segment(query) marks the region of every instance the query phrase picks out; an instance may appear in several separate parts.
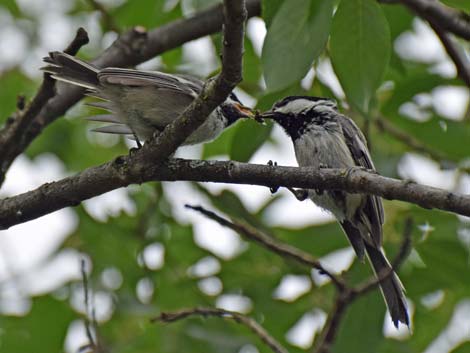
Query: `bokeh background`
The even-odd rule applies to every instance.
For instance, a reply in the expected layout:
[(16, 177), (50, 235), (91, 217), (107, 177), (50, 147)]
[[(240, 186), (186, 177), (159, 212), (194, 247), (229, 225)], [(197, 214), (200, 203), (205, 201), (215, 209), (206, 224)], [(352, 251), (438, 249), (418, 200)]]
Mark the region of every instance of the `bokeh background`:
[[(325, 278), (241, 239), (237, 234), (183, 207), (185, 203), (200, 205), (251, 224), (320, 258), (328, 268), (337, 273), (347, 270), (346, 278), (353, 283), (373, 274), (367, 265), (359, 263), (334, 219), (309, 201), (299, 202), (282, 189), (273, 196), (266, 187), (178, 182), (152, 183), (117, 190), (0, 233), (0, 353), (33, 352), (75, 352), (88, 343), (84, 324), (86, 316), (81, 266), (84, 261), (98, 327), (92, 332), (109, 352), (265, 352), (269, 349), (242, 327), (215, 319), (193, 319), (166, 326), (149, 323), (149, 318), (162, 311), (197, 306), (214, 306), (246, 313), (257, 320), (294, 353), (309, 349), (323, 326), (332, 305), (334, 289)], [(430, 26), (399, 5), (381, 7), (390, 25), (393, 47), (390, 64), (374, 100), (374, 108), (367, 117), (352, 110), (332, 67), (328, 46), (301, 80), (275, 92), (266, 88), (261, 57), (267, 29), (264, 19), (257, 17), (248, 20), (244, 60), (244, 80), (235, 91), (246, 105), (265, 110), (281, 97), (294, 94), (326, 96), (339, 100), (341, 108), (365, 130), (377, 169), (383, 175), (402, 178), (463, 193), (470, 193), (469, 160), (470, 120), (468, 87), (456, 78), (456, 70)], [(338, 352), (470, 352), (470, 225), (466, 218), (397, 201), (386, 201), (385, 248), (391, 257), (399, 251), (405, 217), (414, 219), (413, 250), (400, 271), (411, 309), (412, 328), (393, 328), (378, 290), (353, 303), (344, 321), (334, 350)], [(65, 49), (80, 25), (86, 29), (91, 41), (78, 54), (84, 60), (95, 58), (117, 38), (118, 33), (139, 24), (149, 29), (195, 13), (218, 2), (213, 0), (99, 0), (109, 16), (104, 16), (91, 0), (0, 0), (0, 122), (4, 122), (16, 109), (16, 98), (20, 93), (31, 99), (40, 83), (42, 59), (49, 51)], [(134, 142), (89, 131), (97, 125), (82, 118), (98, 113), (81, 102), (47, 128), (15, 162), (9, 171), (0, 197), (18, 194), (127, 153)], [(273, 159), (280, 165), (296, 165), (290, 141), (278, 126), (239, 122), (207, 145), (179, 148), (178, 157), (235, 160), (264, 164)], [(191, 74), (205, 78), (218, 72), (221, 35), (214, 35), (195, 40), (138, 66), (139, 68)], [(382, 121), (414, 140), (414, 144), (383, 127)], [(458, 43), (468, 53), (469, 43)]]

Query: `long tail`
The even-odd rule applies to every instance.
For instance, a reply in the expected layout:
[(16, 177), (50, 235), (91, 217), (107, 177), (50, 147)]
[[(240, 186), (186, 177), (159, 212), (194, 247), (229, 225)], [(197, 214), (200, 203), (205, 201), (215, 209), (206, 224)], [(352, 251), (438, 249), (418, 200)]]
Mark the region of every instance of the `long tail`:
[[(384, 298), (386, 302), (393, 322), (396, 328), (398, 324), (400, 322), (409, 326), (409, 320), (406, 301), (404, 294), (404, 288), (395, 272), (394, 272), (381, 282), (380, 285)], [(384, 254), (382, 249), (378, 249), (367, 244), (365, 245), (368, 256), (376, 274), (384, 273), (383, 271), (391, 270), (391, 266)]]
[(53, 78), (76, 85), (84, 87), (91, 90), (95, 90), (99, 85), (99, 81), (97, 75), (99, 71), (97, 68), (83, 61), (65, 53), (56, 51), (49, 54), (49, 56), (43, 59), (48, 65), (40, 69), (51, 74)]

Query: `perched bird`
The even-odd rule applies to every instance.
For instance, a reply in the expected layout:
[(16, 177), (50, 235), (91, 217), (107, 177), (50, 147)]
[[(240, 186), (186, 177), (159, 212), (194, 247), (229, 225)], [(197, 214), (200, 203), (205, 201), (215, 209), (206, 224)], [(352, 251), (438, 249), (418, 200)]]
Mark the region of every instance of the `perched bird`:
[[(48, 65), (41, 69), (46, 72), (51, 74), (53, 78), (68, 83), (86, 88), (85, 94), (103, 100), (103, 102), (88, 103), (92, 106), (106, 110), (111, 114), (91, 116), (87, 120), (103, 122), (112, 124), (93, 130), (98, 132), (130, 135), (134, 137), (140, 146), (140, 141), (147, 141), (157, 132), (162, 130), (182, 113), (199, 94), (205, 82), (189, 75), (176, 75), (153, 71), (146, 71), (118, 68), (109, 68), (99, 69), (92, 65), (72, 56), (62, 52), (52, 52), (43, 59)], [(186, 139), (185, 145), (200, 143), (214, 139), (227, 127), (231, 125), (240, 118), (253, 116), (251, 109), (243, 106), (235, 94), (231, 93), (227, 100), (214, 110), (205, 122)]]
[[(267, 118), (275, 120), (292, 139), (296, 157), (299, 166), (310, 166), (318, 168), (349, 168), (358, 166), (374, 170), (374, 166), (367, 147), (367, 143), (361, 131), (353, 121), (339, 112), (335, 101), (325, 98), (302, 96), (289, 96), (275, 103), (271, 110), (260, 115), (261, 118)], [(376, 196), (359, 194), (352, 194), (337, 190), (308, 190), (303, 193), (298, 190), (293, 191), (300, 200), (309, 198), (320, 207), (331, 212), (337, 218), (359, 259), (363, 260), (366, 252), (376, 274), (392, 269), (382, 249), (382, 226), (384, 221), (383, 206), (380, 198)], [(404, 295), (404, 288), (395, 272), (379, 283), (394, 324), (397, 328), (399, 322), (409, 325), (409, 320), (406, 301)]]

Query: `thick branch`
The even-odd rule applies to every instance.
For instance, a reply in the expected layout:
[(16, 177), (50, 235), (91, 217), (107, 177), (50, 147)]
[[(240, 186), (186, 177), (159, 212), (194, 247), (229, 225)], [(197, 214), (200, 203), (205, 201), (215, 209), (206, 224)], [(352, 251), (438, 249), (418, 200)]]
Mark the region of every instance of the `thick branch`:
[(460, 11), (444, 5), (440, 2), (436, 0), (378, 0), (383, 3), (402, 3), (418, 15), (428, 21), (429, 23), (437, 25), (446, 31), (449, 31), (462, 38), (470, 41), (470, 17), (464, 13)]
[(140, 161), (150, 157), (146, 151), (139, 150), (131, 155), (116, 158), (113, 162), (90, 168), (77, 174), (55, 182), (45, 184), (34, 190), (0, 201), (0, 229), (4, 229), (42, 216), (65, 207), (78, 205), (82, 201), (118, 188), (150, 181), (174, 181), (179, 180), (259, 185), (270, 187), (284, 186), (308, 189), (342, 190), (352, 192), (378, 195), (386, 199), (394, 199), (413, 203), (428, 209), (437, 208), (470, 217), (470, 196), (462, 195), (432, 187), (385, 177), (357, 168), (348, 171), (341, 169), (323, 169), (270, 166), (234, 162), (173, 159), (161, 164)]
[(157, 321), (165, 323), (170, 323), (184, 319), (190, 316), (199, 316), (206, 317), (210, 316), (217, 317), (224, 319), (229, 319), (234, 321), (247, 327), (256, 335), (275, 353), (288, 353), (288, 351), (278, 342), (259, 324), (253, 319), (239, 313), (217, 308), (194, 308), (190, 309), (185, 309), (173, 312), (162, 312), (159, 316), (152, 319), (152, 323)]
[(221, 73), (213, 80), (209, 80), (205, 85), (201, 93), (178, 118), (166, 127), (157, 139), (145, 144), (142, 148), (142, 153), (136, 154), (136, 160), (146, 164), (157, 163), (164, 160), (170, 155), (185, 141), (187, 137), (201, 125), (215, 108), (225, 101), (228, 96), (235, 87), (242, 79), (242, 64), (244, 33), (244, 26), (247, 16), (244, 0), (235, 1), (224, 0), (224, 26), (222, 68)]
[[(164, 52), (180, 46), (187, 42), (220, 31), (223, 21), (222, 6), (218, 5), (208, 10), (198, 13), (190, 18), (175, 21), (153, 30), (147, 33), (143, 28), (137, 27), (123, 34), (101, 55), (91, 62), (98, 67), (105, 67), (109, 66), (122, 67), (136, 65), (152, 58)], [(0, 153), (0, 165), (5, 173), (16, 157), (24, 151), (46, 126), (62, 115), (74, 104), (83, 97), (83, 89), (69, 85), (62, 85), (60, 91), (39, 110), (33, 114), (34, 124), (27, 130), (22, 132), (24, 136), (19, 140), (0, 140), (0, 150), (8, 148), (12, 151), (8, 154)], [(249, 17), (260, 15), (260, 0), (247, 0), (246, 5)]]
[(223, 226), (228, 227), (248, 239), (256, 242), (265, 248), (275, 253), (284, 258), (293, 260), (296, 262), (318, 270), (323, 274), (329, 277), (335, 285), (335, 286), (341, 290), (344, 286), (343, 280), (324, 268), (319, 261), (309, 254), (304, 252), (301, 250), (281, 242), (273, 237), (266, 234), (254, 228), (242, 223), (228, 220), (218, 215), (199, 206), (195, 206), (185, 205), (189, 208), (199, 212)]

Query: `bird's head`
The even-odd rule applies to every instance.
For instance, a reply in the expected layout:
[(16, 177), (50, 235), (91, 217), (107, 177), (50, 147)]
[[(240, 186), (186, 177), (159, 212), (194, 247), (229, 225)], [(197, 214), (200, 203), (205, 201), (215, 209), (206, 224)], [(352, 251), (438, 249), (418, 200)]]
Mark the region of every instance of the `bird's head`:
[(270, 110), (258, 115), (259, 118), (266, 119), (270, 119), (274, 120), (282, 126), (288, 135), (295, 139), (301, 134), (303, 130), (311, 124), (321, 125), (331, 120), (331, 116), (337, 115), (337, 104), (334, 100), (327, 98), (307, 96), (289, 96), (276, 102)]
[(228, 97), (225, 102), (221, 104), (222, 113), (227, 120), (228, 125), (232, 124), (241, 118), (253, 118), (255, 114), (252, 109), (243, 105), (236, 95), (232, 92)]

